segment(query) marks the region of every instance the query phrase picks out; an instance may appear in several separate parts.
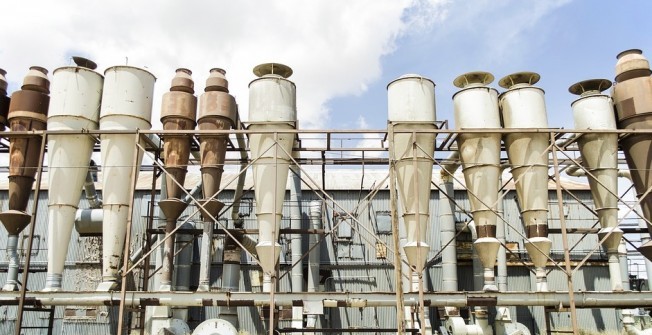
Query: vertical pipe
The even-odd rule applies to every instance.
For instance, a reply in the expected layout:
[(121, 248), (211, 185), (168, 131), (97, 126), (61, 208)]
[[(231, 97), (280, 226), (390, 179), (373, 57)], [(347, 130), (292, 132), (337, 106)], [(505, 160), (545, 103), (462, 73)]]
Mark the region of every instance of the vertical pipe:
[(9, 258), (9, 261), (6, 282), (2, 290), (5, 291), (18, 291), (18, 282), (19, 260), (19, 256), (17, 251), (18, 241), (18, 235), (10, 235), (8, 236), (6, 252)]
[[(174, 261), (174, 290), (185, 292), (190, 291), (191, 272), (194, 240), (193, 235), (189, 234), (178, 234), (175, 241), (176, 246), (175, 249), (179, 251)], [(188, 321), (188, 307), (179, 308), (173, 309), (173, 316), (184, 321)], [(194, 225), (186, 221), (181, 227), (181, 229), (195, 229)]]
[[(501, 244), (501, 246), (498, 251), (497, 260), (497, 284), (500, 292), (505, 292), (508, 290), (507, 271), (507, 254), (505, 246), (506, 246), (506, 227), (504, 219), (504, 199), (503, 194), (499, 194), (499, 199), (496, 206), (498, 215), (498, 219), (496, 225), (496, 237)], [(506, 166), (502, 165), (500, 171), (498, 179), (499, 191), (502, 187), (502, 172)]]
[[(390, 203), (392, 234), (394, 249), (394, 265), (395, 281), (396, 303), (397, 333), (399, 335), (403, 335), (405, 332), (403, 294), (404, 290), (403, 285), (403, 275), (404, 271), (402, 259), (400, 252), (403, 246), (401, 242), (401, 237), (398, 222), (396, 186), (396, 166), (395, 162), (390, 161), (389, 173)], [(390, 123), (388, 126), (388, 137), (390, 138), (394, 136), (394, 125)]]
[(453, 176), (458, 166), (454, 165), (447, 165), (446, 168), (441, 170), (441, 189), (444, 193), (439, 195), (439, 217), (441, 233), (441, 243), (445, 245), (442, 254), (442, 268), (443, 278), (442, 291), (447, 292), (453, 292), (458, 291), (456, 242), (456, 235), (454, 209), (454, 189)]
[[(290, 223), (291, 229), (302, 229), (301, 188), (301, 169), (293, 163), (290, 167)], [(302, 253), (302, 234), (295, 233), (291, 235), (291, 262), (294, 265), (291, 270), (291, 278), (292, 292), (303, 292), (303, 268), (301, 263)], [(292, 328), (303, 328), (303, 308), (299, 306), (292, 307)]]
[[(320, 235), (312, 234), (309, 237), (309, 250), (311, 250), (308, 257), (308, 279), (307, 292), (316, 292), (319, 290), (320, 278), (319, 272), (321, 255), (319, 246), (315, 246), (318, 244)], [(323, 228), (322, 221), (322, 201), (315, 200), (310, 203), (309, 211), (310, 221), (310, 229), (319, 230)], [(313, 329), (316, 327), (317, 319), (317, 315), (307, 315), (306, 328)]]
[[(222, 280), (222, 290), (228, 292), (235, 292), (239, 291), (241, 255), (242, 251), (238, 245), (229, 237), (227, 237), (224, 246)], [(237, 307), (233, 306), (229, 306), (227, 307), (220, 307), (219, 317), (224, 320), (230, 322), (237, 330), (239, 327), (239, 322), (237, 310)]]

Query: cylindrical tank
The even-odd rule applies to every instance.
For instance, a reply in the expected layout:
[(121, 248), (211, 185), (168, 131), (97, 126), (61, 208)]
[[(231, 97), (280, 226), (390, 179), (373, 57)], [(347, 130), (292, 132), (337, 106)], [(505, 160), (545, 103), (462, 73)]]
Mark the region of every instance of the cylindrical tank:
[(494, 269), (500, 244), (496, 237), (498, 190), (498, 182), (500, 170), (501, 133), (486, 133), (480, 134), (464, 133), (463, 129), (501, 129), (500, 116), (498, 105), (498, 94), (496, 90), (485, 86), (492, 82), (494, 78), (489, 72), (471, 72), (455, 78), (454, 85), (462, 89), (453, 96), (455, 119), (457, 129), (461, 130), (457, 141), (467, 189), (478, 237), (474, 242), (474, 247), (484, 268), (484, 291), (498, 291), (495, 279)]
[[(603, 243), (603, 247), (606, 251), (609, 259), (611, 287), (615, 291), (623, 291), (618, 255), (618, 249), (623, 232), (618, 227), (618, 134), (586, 133), (577, 139), (584, 166), (587, 168), (590, 188), (601, 227), (599, 234), (600, 239), (608, 235), (607, 239)], [(611, 97), (600, 93), (611, 86), (611, 81), (604, 79), (593, 79), (576, 83), (568, 89), (573, 94), (581, 96), (572, 103), (573, 115), (576, 129), (616, 130), (616, 123), (613, 111), (613, 103)]]
[(6, 72), (4, 69), (0, 69), (0, 130), (4, 130), (6, 126), (7, 122), (8, 111), (10, 102), (10, 98), (7, 95), (7, 88), (8, 84), (6, 78)]
[[(643, 129), (648, 130), (652, 129), (652, 78), (648, 60), (642, 55), (642, 51), (637, 49), (622, 51), (617, 57), (615, 85), (612, 94), (616, 110), (617, 123), (618, 129)], [(652, 193), (646, 191), (652, 186), (652, 170), (650, 166), (650, 152), (652, 148), (652, 137), (648, 134), (630, 134), (619, 141), (631, 173), (633, 183), (638, 196), (644, 217), (648, 220), (652, 220)], [(639, 251), (647, 258), (652, 260), (652, 242), (639, 246)], [(648, 228), (652, 233), (652, 227), (648, 224)]]
[(249, 131), (249, 143), (253, 165), (253, 173), (255, 192), (257, 222), (259, 227), (259, 240), (256, 248), (263, 271), (268, 275), (273, 274), (280, 252), (280, 245), (278, 241), (280, 224), (282, 216), (282, 209), (295, 134), (289, 133), (256, 133), (256, 131), (263, 131), (290, 130), (295, 129), (297, 117), (296, 104), (296, 89), (295, 84), (287, 79), (293, 73), (290, 68), (281, 64), (270, 63), (257, 66), (253, 71), (259, 78), (252, 81), (249, 85)]
[[(102, 175), (103, 181), (103, 208), (104, 212), (103, 229), (103, 257), (102, 282), (98, 287), (98, 291), (107, 291), (115, 288), (118, 280), (118, 272), (121, 263), (125, 240), (130, 192), (132, 176), (133, 164), (140, 165), (142, 158), (142, 152), (138, 152), (137, 161), (133, 161), (134, 151), (138, 149), (135, 144), (138, 139), (135, 134), (102, 134), (101, 140)], [(134, 131), (138, 129), (146, 130), (151, 128), (151, 121), (152, 100), (155, 78), (150, 72), (139, 68), (128, 66), (116, 66), (106, 69), (105, 76), (100, 114), (100, 130), (116, 131)]]
[[(396, 177), (399, 196), (403, 211), (403, 220), (405, 225), (407, 239), (404, 249), (409, 265), (419, 273), (423, 270), (430, 248), (426, 242), (430, 213), (429, 208), (435, 138), (435, 133), (419, 133), (418, 130), (429, 130), (436, 129), (435, 84), (431, 80), (416, 74), (406, 74), (389, 83), (387, 87), (388, 95), (388, 120), (393, 128), (393, 138), (389, 138), (390, 154), (390, 160), (395, 162)], [(416, 131), (416, 139), (413, 136), (412, 130)]]
[[(45, 291), (61, 290), (61, 278), (81, 193), (86, 177), (94, 144), (94, 138), (87, 134), (56, 135), (51, 133), (48, 138), (48, 250), (48, 270)], [(54, 71), (51, 89), (51, 99), (47, 126), (49, 130), (67, 130), (74, 131), (98, 129), (103, 80), (103, 76), (89, 68), (77, 65), (58, 68)]]
[(204, 321), (197, 326), (194, 330), (192, 334), (195, 335), (237, 335), (238, 333), (237, 329), (229, 322), (225, 320), (219, 319), (210, 319)]
[[(202, 204), (205, 208), (201, 212), (204, 223), (201, 249), (200, 274), (198, 291), (210, 291), (210, 270), (214, 220), (210, 217), (216, 218), (224, 205), (215, 199), (208, 201), (220, 188), (227, 146), (228, 134), (204, 134), (199, 137), (200, 146), (202, 184), (203, 197)], [(235, 126), (237, 115), (236, 99), (228, 93), (228, 82), (225, 77), (226, 72), (219, 68), (212, 68), (210, 72), (204, 92), (200, 97), (198, 127), (201, 131), (222, 130), (227, 130)]]
[[(506, 135), (504, 139), (510, 165), (516, 188), (518, 200), (521, 208), (521, 213), (526, 229), (527, 240), (525, 246), (531, 258), (536, 269), (537, 283), (537, 291), (547, 291), (547, 284), (545, 268), (552, 243), (548, 237), (547, 215), (548, 211), (548, 160), (549, 152), (548, 148), (550, 140), (548, 133), (512, 133)], [(499, 85), (508, 90), (499, 96), (499, 104), (501, 111), (504, 128), (534, 129), (547, 128), (548, 124), (543, 90), (533, 85), (541, 78), (538, 74), (530, 72), (522, 72), (509, 75), (499, 80)]]

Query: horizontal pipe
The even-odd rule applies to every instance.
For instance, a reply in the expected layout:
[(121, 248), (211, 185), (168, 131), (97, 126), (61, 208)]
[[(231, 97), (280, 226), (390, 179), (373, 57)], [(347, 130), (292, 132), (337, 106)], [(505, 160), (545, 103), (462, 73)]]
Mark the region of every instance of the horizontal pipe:
[[(564, 291), (548, 292), (513, 292), (434, 292), (424, 293), (425, 306), (434, 307), (499, 306), (539, 306), (561, 308), (570, 307), (569, 293)], [(222, 306), (270, 306), (269, 293), (233, 292), (152, 292), (130, 291), (125, 293), (125, 303), (126, 307), (147, 306), (179, 306), (183, 307)], [(282, 293), (275, 293), (274, 304), (282, 307), (303, 306), (305, 301), (321, 301), (324, 307), (396, 307), (395, 292), (372, 292)], [(64, 306), (70, 305), (83, 306), (116, 306), (120, 304), (120, 295), (110, 292), (50, 292), (28, 291), (25, 296), (25, 305)], [(619, 292), (573, 291), (575, 306), (579, 308), (605, 308), (652, 307), (652, 291), (638, 292)], [(20, 292), (0, 292), (0, 305), (17, 305)], [(405, 306), (419, 306), (418, 293), (404, 293)]]

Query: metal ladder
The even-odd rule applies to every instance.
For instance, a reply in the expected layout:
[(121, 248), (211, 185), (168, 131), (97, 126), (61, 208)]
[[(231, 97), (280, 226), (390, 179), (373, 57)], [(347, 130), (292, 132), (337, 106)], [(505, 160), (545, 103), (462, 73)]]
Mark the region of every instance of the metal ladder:
[(47, 325), (36, 326), (32, 326), (28, 325), (24, 326), (22, 324), (16, 324), (16, 328), (17, 326), (20, 333), (22, 330), (43, 329), (47, 329), (47, 334), (52, 335), (53, 331), (55, 311), (55, 306), (51, 306), (49, 307), (23, 307), (23, 313), (29, 312), (34, 313), (49, 313), (48, 321)]

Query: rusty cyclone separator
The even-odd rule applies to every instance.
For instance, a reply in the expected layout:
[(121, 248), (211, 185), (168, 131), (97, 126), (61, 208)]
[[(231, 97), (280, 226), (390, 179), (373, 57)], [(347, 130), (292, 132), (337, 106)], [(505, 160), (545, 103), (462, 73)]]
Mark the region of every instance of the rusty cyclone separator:
[[(187, 206), (187, 203), (181, 200), (190, 153), (191, 136), (183, 135), (167, 135), (161, 136), (164, 143), (163, 159), (167, 173), (166, 184), (167, 193), (165, 199), (159, 202), (159, 207), (166, 219), (165, 231), (166, 235), (170, 235), (164, 243), (163, 254), (164, 260), (161, 275), (161, 290), (166, 291), (172, 290), (172, 270), (174, 262), (174, 241), (175, 237), (172, 232), (176, 226), (176, 221)], [(164, 130), (194, 130), (196, 123), (197, 99), (194, 95), (194, 83), (191, 76), (193, 72), (184, 68), (179, 68), (172, 79), (170, 91), (163, 95), (161, 110), (161, 120)]]
[[(615, 84), (612, 93), (616, 111), (618, 129), (639, 129), (652, 130), (652, 73), (648, 60), (642, 55), (642, 51), (638, 49), (625, 50), (617, 55)], [(652, 136), (648, 134), (631, 134), (619, 140), (627, 162), (644, 217), (647, 221), (648, 230), (652, 233), (652, 192), (649, 191), (652, 186), (652, 161), (650, 157), (652, 150)], [(648, 259), (652, 261), (652, 240), (639, 247), (639, 251)]]
[[(603, 246), (608, 256), (611, 286), (613, 291), (622, 291), (623, 289), (618, 253), (618, 249), (623, 232), (618, 226), (618, 134), (590, 133), (585, 133), (577, 140), (584, 165), (588, 171), (587, 175), (596, 210), (601, 228), (598, 234), (601, 239), (606, 236)], [(612, 98), (600, 92), (611, 88), (612, 82), (606, 79), (591, 79), (576, 83), (569, 88), (570, 93), (581, 96), (571, 104), (575, 123), (575, 129), (613, 130), (617, 129), (615, 117), (613, 111), (613, 103)]]
[[(500, 165), (501, 137), (500, 133), (470, 134), (461, 133), (458, 137), (458, 145), (468, 194), (477, 231), (478, 238), (473, 242), (484, 269), (484, 291), (499, 291), (496, 283), (494, 269), (500, 244), (496, 237), (498, 190), (498, 181), (501, 170)], [(494, 78), (492, 74), (485, 72), (472, 72), (461, 75), (454, 80), (454, 85), (462, 89), (453, 95), (456, 127), (461, 130), (468, 129), (501, 129), (498, 103), (498, 93), (495, 89), (485, 86), (492, 82)]]
[[(203, 230), (198, 291), (210, 291), (210, 270), (213, 229), (214, 222), (212, 218), (217, 218), (219, 211), (223, 208), (224, 204), (215, 199), (210, 199), (216, 194), (220, 187), (226, 153), (228, 134), (200, 135), (200, 150), (203, 200), (199, 201), (205, 208), (201, 211), (203, 222)], [(229, 94), (228, 83), (225, 77), (226, 71), (219, 68), (212, 68), (206, 82), (205, 92), (200, 96), (198, 126), (199, 130), (227, 130), (235, 127), (237, 110), (235, 98)]]
[[(16, 253), (18, 241), (18, 235), (29, 224), (31, 217), (26, 211), (38, 164), (42, 137), (37, 136), (10, 138), (9, 161), (9, 210), (0, 214), (0, 218), (8, 233), (7, 252), (10, 258), (7, 281), (2, 290), (9, 291), (18, 290), (18, 254)], [(9, 102), (7, 118), (11, 131), (45, 130), (50, 99), (49, 94), (50, 84), (45, 67), (32, 66), (25, 77), (21, 89), (13, 93), (10, 101), (3, 99), (3, 103)], [(6, 92), (6, 81), (2, 75), (0, 90)]]
[[(57, 291), (62, 289), (62, 275), (82, 189), (84, 185), (95, 140), (91, 135), (78, 133), (76, 134), (49, 134), (48, 139), (48, 220), (48, 268), (45, 291)], [(56, 69), (53, 74), (48, 122), (48, 130), (63, 130), (74, 131), (98, 129), (102, 89), (104, 77), (93, 70), (95, 64), (83, 58), (73, 57), (77, 66), (67, 66)]]
[[(387, 84), (388, 108), (388, 120), (394, 131), (393, 138), (389, 139), (391, 161), (395, 161), (396, 177), (406, 234), (406, 243), (403, 248), (408, 262), (415, 272), (415, 276), (423, 271), (430, 248), (426, 241), (430, 215), (429, 206), (433, 162), (432, 157), (435, 151), (435, 133), (418, 133), (422, 129), (436, 129), (435, 82), (418, 74), (406, 74)], [(411, 130), (417, 131), (414, 139)], [(415, 150), (412, 143), (418, 146)], [(412, 291), (419, 288), (411, 287)]]
[[(550, 141), (548, 133), (511, 133), (504, 136), (504, 139), (512, 174), (515, 181), (517, 196), (521, 209), (522, 220), (525, 225), (527, 239), (525, 246), (535, 267), (537, 284), (536, 291), (547, 291), (547, 277), (545, 268), (552, 243), (548, 236), (548, 165), (549, 153), (548, 146)], [(499, 96), (499, 104), (501, 111), (504, 128), (547, 128), (548, 124), (543, 89), (533, 86), (541, 78), (537, 73), (529, 72), (520, 72), (503, 77), (499, 82), (499, 86), (508, 89)]]
[[(137, 175), (143, 154), (135, 145), (137, 139), (143, 144), (142, 140), (136, 138), (137, 134), (101, 134), (101, 147), (103, 194), (103, 222), (102, 281), (96, 290), (101, 291), (109, 291), (116, 288), (119, 276), (118, 271), (121, 263), (126, 235), (128, 208), (132, 186), (131, 181), (133, 176), (134, 164), (138, 165), (135, 170)], [(116, 66), (106, 69), (105, 74), (100, 115), (100, 130), (130, 131), (135, 132), (139, 129), (147, 130), (151, 128), (151, 122), (152, 100), (155, 78), (153, 74), (143, 69), (129, 66)], [(135, 163), (133, 160), (136, 149), (139, 151)]]

